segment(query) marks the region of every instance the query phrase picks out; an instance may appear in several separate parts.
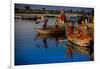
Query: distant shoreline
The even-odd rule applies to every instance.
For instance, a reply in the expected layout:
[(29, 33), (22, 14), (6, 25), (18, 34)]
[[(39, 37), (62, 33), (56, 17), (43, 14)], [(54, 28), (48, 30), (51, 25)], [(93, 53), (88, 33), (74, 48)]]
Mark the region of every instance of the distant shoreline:
[[(15, 13), (15, 17), (26, 18), (32, 18), (34, 17), (45, 16), (55, 17), (59, 14), (38, 14), (30, 13), (32, 14), (24, 13)], [(84, 16), (82, 14), (70, 13), (65, 13), (66, 16)]]

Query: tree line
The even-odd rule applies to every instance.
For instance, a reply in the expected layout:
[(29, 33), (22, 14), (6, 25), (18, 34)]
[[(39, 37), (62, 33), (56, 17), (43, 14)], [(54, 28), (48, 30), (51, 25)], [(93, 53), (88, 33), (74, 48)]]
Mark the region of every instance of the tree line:
[[(31, 13), (36, 14), (59, 14), (61, 12), (58, 10), (48, 10), (45, 8), (38, 9), (36, 8), (37, 9), (32, 9), (31, 6), (24, 6), (25, 9), (20, 9), (15, 7), (15, 13), (24, 13), (33, 14)], [(71, 9), (64, 12), (67, 13), (72, 13), (83, 14), (87, 14), (92, 15), (90, 14), (94, 15), (94, 10), (93, 10), (90, 12), (86, 12), (83, 10), (80, 11), (76, 10), (78, 11), (74, 11)]]

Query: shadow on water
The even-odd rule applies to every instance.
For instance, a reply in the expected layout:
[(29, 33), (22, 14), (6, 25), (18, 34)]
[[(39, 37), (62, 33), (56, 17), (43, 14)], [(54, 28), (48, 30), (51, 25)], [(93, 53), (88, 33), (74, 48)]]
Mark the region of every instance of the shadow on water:
[(60, 40), (65, 40), (66, 38), (65, 34), (60, 34), (48, 35), (41, 35), (37, 34), (35, 38), (33, 39), (38, 40), (42, 39), (44, 46), (44, 48), (48, 48), (47, 40), (50, 39), (51, 40), (55, 40), (56, 42), (56, 47), (58, 47), (58, 45), (60, 42)]

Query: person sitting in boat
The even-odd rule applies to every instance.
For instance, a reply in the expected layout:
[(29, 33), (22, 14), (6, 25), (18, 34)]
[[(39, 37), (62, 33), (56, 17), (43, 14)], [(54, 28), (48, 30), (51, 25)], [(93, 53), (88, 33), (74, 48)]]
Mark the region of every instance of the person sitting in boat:
[(64, 10), (63, 8), (58, 16), (56, 16), (56, 26), (58, 27), (59, 26), (63, 26), (65, 22), (65, 15)]
[(37, 23), (35, 24), (44, 23), (43, 25), (43, 29), (47, 29), (48, 18), (45, 16), (40, 16), (42, 17), (38, 20), (40, 21), (35, 22)]
[(87, 32), (87, 26), (85, 26), (83, 20), (82, 23), (79, 28), (78, 28), (76, 32), (76, 36), (78, 39), (85, 40), (90, 40), (91, 39), (89, 35), (87, 34), (88, 30)]

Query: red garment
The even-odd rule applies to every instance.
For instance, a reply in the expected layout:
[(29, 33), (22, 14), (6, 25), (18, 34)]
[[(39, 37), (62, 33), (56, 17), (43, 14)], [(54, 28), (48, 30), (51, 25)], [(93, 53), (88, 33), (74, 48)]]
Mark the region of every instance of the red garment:
[(69, 29), (69, 34), (72, 35), (73, 35), (73, 26), (70, 26)]
[(65, 14), (61, 14), (61, 15), (56, 17), (57, 19), (62, 21), (65, 20)]
[(72, 26), (68, 26), (66, 29), (66, 33), (70, 35), (73, 35), (73, 31), (74, 27)]

